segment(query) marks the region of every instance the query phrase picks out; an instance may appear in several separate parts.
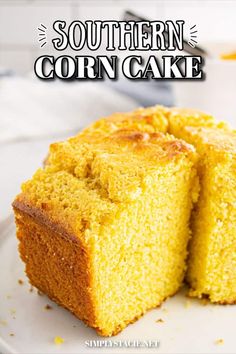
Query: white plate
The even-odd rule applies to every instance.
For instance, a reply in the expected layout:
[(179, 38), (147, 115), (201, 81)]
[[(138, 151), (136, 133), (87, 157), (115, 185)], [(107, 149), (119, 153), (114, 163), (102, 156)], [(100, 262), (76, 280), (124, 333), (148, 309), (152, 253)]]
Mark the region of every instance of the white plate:
[[(45, 296), (39, 296), (36, 290), (29, 292), (30, 287), (24, 274), (24, 267), (18, 256), (13, 217), (0, 226), (0, 352), (7, 353), (124, 353), (236, 353), (235, 337), (236, 319), (236, 306), (231, 305), (225, 306), (208, 305), (204, 306), (200, 301), (187, 299), (184, 294), (184, 290), (164, 303), (161, 308), (150, 311), (137, 322), (127, 327), (122, 333), (110, 339), (97, 336), (94, 330), (90, 329), (68, 312), (52, 302)], [(116, 348), (110, 349), (86, 347), (86, 341), (105, 340), (107, 345), (112, 343), (115, 347), (115, 341), (124, 346), (130, 341), (135, 340), (143, 341), (142, 345), (146, 345), (145, 340), (155, 340), (160, 342), (159, 348), (152, 349), (148, 348)], [(60, 336), (65, 340), (63, 344), (59, 345), (54, 344), (54, 336)], [(222, 338), (225, 344), (219, 345), (214, 342)], [(47, 304), (52, 305), (52, 310), (44, 310)], [(17, 279), (22, 279), (25, 283), (21, 286)], [(156, 322), (159, 318), (164, 319), (163, 323)], [(101, 346), (101, 341), (96, 343)], [(15, 336), (10, 336), (11, 332)]]

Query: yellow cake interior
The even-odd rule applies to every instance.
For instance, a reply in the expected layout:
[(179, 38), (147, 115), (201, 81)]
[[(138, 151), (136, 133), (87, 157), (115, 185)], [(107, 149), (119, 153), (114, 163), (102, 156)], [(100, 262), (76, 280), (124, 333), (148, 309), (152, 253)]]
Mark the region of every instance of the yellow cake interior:
[(221, 130), (213, 128), (202, 128), (186, 127), (182, 131), (182, 138), (193, 144), (200, 155), (199, 173), (200, 179), (201, 191), (198, 203), (192, 218), (192, 223), (193, 237), (190, 243), (190, 253), (187, 277), (192, 289), (191, 294), (194, 296), (200, 296), (207, 295), (212, 302), (227, 303), (234, 303), (236, 300), (236, 135), (234, 132)]
[[(159, 133), (147, 133), (120, 130), (108, 136), (91, 139), (89, 135), (70, 139), (65, 143), (53, 144), (47, 166), (36, 173), (32, 179), (23, 185), (22, 192), (15, 201), (16, 218), (21, 255), (26, 264), (26, 271), (32, 283), (93, 327), (101, 334), (107, 336), (115, 334), (148, 310), (161, 304), (164, 299), (174, 294), (181, 286), (186, 268), (187, 244), (190, 236), (189, 219), (192, 206), (198, 195), (198, 183), (195, 166), (196, 156), (194, 148), (170, 136)], [(67, 284), (67, 279), (74, 279), (69, 270), (76, 266), (68, 259), (68, 255), (75, 258), (77, 239), (85, 259), (82, 267), (76, 271), (77, 277), (67, 287), (66, 295), (60, 284)], [(54, 244), (58, 242), (58, 232), (64, 235), (70, 235), (74, 243), (69, 240), (66, 246), (56, 248)], [(33, 237), (34, 229), (38, 236), (36, 252), (31, 252), (36, 242)], [(79, 297), (83, 293), (83, 299), (87, 298), (87, 304), (82, 299), (79, 304), (75, 296), (75, 288)], [(54, 267), (60, 280), (55, 284), (53, 271)], [(66, 259), (69, 269), (62, 268)], [(46, 257), (48, 253), (55, 253), (54, 257)], [(25, 213), (31, 216), (30, 223)], [(47, 229), (52, 232), (49, 239)], [(39, 263), (42, 271), (39, 277)]]
[(174, 294), (181, 286), (186, 270), (187, 246), (189, 241), (187, 280), (191, 289), (190, 294), (197, 297), (208, 296), (212, 302), (232, 303), (236, 301), (236, 172), (236, 134), (224, 123), (217, 123), (213, 116), (194, 110), (156, 106), (145, 109), (141, 108), (129, 113), (119, 113), (99, 120), (68, 140), (51, 145), (45, 168), (37, 171), (31, 180), (23, 184), (22, 192), (14, 202), (21, 256), (26, 264), (26, 271), (31, 283), (57, 302), (68, 309), (90, 326), (95, 328), (99, 334), (106, 336), (114, 335), (149, 309), (159, 305), (166, 298)]
[[(163, 113), (168, 123), (161, 129), (195, 146), (199, 156), (197, 167), (200, 180), (200, 197), (192, 216), (192, 240), (190, 244), (189, 268), (187, 278), (191, 288), (191, 296), (208, 296), (212, 302), (225, 303), (232, 303), (236, 301), (235, 288), (236, 284), (235, 257), (235, 201), (235, 182), (234, 165), (236, 149), (235, 142), (235, 132), (231, 131), (225, 122), (217, 122), (213, 116), (193, 109), (173, 108), (165, 108), (158, 106), (152, 108), (136, 110), (144, 117), (149, 114), (156, 118)], [(100, 120), (84, 130), (84, 134), (96, 132), (97, 127), (103, 127), (106, 120), (106, 132), (100, 130), (100, 134), (107, 134), (111, 119), (113, 124), (112, 129), (120, 129), (120, 123), (116, 126), (116, 116)], [(158, 129), (158, 124), (153, 124), (150, 117), (148, 122), (154, 129)], [(136, 123), (135, 111), (131, 118)], [(225, 234), (226, 242), (221, 239)], [(220, 254), (224, 255), (222, 260)], [(225, 201), (222, 205), (221, 200)], [(139, 129), (148, 129), (143, 127)]]

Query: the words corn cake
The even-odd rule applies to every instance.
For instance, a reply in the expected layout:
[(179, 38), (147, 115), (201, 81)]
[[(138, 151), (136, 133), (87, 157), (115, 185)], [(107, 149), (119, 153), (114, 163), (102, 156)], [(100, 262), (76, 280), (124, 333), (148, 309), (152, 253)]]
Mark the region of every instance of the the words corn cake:
[(58, 303), (68, 309), (90, 326), (95, 328), (99, 334), (106, 336), (114, 335), (149, 309), (159, 305), (166, 298), (174, 294), (181, 285), (185, 270), (186, 248), (189, 237), (189, 218), (193, 200), (197, 195), (197, 179), (194, 165), (196, 157), (194, 148), (170, 136), (165, 136), (160, 133), (143, 133), (135, 131), (118, 131), (107, 137), (91, 137), (87, 135), (70, 139), (63, 143), (53, 144), (47, 166), (37, 171), (33, 178), (22, 186), (22, 192), (16, 199), (14, 203), (20, 254), (26, 265), (26, 271), (31, 283)]

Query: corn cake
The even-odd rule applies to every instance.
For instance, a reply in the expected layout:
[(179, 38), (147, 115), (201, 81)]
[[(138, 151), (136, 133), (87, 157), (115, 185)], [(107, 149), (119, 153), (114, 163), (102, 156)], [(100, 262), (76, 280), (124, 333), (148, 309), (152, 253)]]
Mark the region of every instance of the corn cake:
[[(190, 246), (189, 268), (187, 277), (189, 283), (192, 288), (191, 295), (200, 297), (207, 295), (212, 302), (227, 303), (231, 303), (236, 301), (236, 292), (235, 247), (235, 242), (234, 238), (235, 230), (235, 216), (236, 210), (234, 202), (235, 192), (233, 188), (235, 184), (235, 179), (233, 169), (235, 165), (231, 158), (234, 154), (235, 139), (235, 135), (224, 122), (216, 122), (213, 116), (204, 113), (196, 110), (179, 108), (164, 108), (160, 106), (140, 110), (145, 117), (145, 112), (159, 118), (158, 111), (166, 117), (167, 121), (165, 125), (165, 130), (177, 137), (182, 139), (195, 146), (200, 156), (198, 167), (198, 171), (201, 184), (201, 189), (199, 201), (192, 216), (192, 228), (193, 236)], [(99, 121), (88, 128), (89, 132), (95, 130), (99, 126), (104, 126), (104, 118), (100, 125)], [(116, 122), (116, 116), (108, 117), (106, 125), (106, 132), (107, 134), (110, 121)], [(227, 243), (223, 241), (220, 248), (218, 244), (222, 238), (223, 233), (227, 239)], [(136, 121), (135, 111), (130, 117), (131, 120)], [(158, 124), (155, 122), (154, 130), (158, 129)], [(149, 118), (149, 122), (152, 126), (152, 118)], [(118, 128), (114, 123), (112, 129)], [(221, 257), (219, 257), (219, 252), (222, 252)], [(226, 186), (222, 188), (221, 183)], [(232, 211), (223, 210), (224, 208)], [(220, 222), (221, 228), (218, 227)], [(126, 122), (123, 120), (125, 126)], [(224, 216), (222, 220), (222, 213)]]
[(190, 295), (201, 297), (207, 295), (212, 302), (225, 303), (236, 303), (236, 133), (231, 131), (226, 131), (214, 128), (198, 127), (185, 127), (182, 131), (182, 136), (184, 140), (194, 145), (200, 155), (199, 172), (201, 191), (198, 203), (192, 217), (192, 223), (193, 237), (190, 243), (190, 252), (188, 266), (187, 279), (192, 289)]
[(160, 305), (162, 301), (176, 292), (181, 285), (186, 268), (185, 262), (187, 253), (186, 248), (190, 233), (189, 228), (189, 219), (192, 206), (197, 197), (198, 187), (195, 165), (197, 156), (193, 147), (182, 141), (161, 133), (151, 133), (128, 130), (118, 130), (107, 136), (99, 135), (93, 137), (88, 134), (69, 139), (68, 141), (52, 145), (47, 167), (38, 170), (31, 180), (23, 184), (21, 194), (17, 196), (13, 204), (15, 213), (20, 254), (26, 265), (26, 272), (31, 283), (58, 303), (68, 309), (88, 325), (96, 329), (99, 334), (105, 336), (115, 335), (127, 325), (137, 319), (149, 309)]

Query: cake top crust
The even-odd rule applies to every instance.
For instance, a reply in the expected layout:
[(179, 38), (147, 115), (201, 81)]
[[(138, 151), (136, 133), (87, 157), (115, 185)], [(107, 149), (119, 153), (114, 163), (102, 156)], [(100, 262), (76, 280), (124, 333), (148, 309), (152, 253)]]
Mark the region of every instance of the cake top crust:
[(64, 142), (52, 144), (50, 148), (50, 155), (48, 160), (48, 164), (59, 164), (62, 170), (64, 163), (69, 161), (73, 164), (78, 166), (81, 165), (82, 160), (86, 159), (88, 164), (91, 164), (91, 160), (105, 154), (108, 162), (110, 157), (110, 159), (117, 158), (126, 165), (130, 165), (131, 170), (133, 164), (142, 164), (147, 168), (149, 166), (157, 168), (159, 164), (167, 163), (176, 158), (194, 154), (195, 150), (193, 146), (168, 134), (164, 134), (159, 132), (151, 133), (125, 129), (120, 129), (108, 135), (99, 134), (95, 136), (92, 134), (81, 134), (71, 138)]
[(138, 130), (151, 133), (158, 131), (163, 132), (167, 132), (168, 125), (168, 121), (166, 116), (167, 108), (160, 106), (153, 106), (155, 107), (140, 108), (132, 112), (124, 113), (115, 113), (107, 117), (100, 119), (92, 124), (87, 128), (84, 129), (82, 133), (83, 134), (111, 133), (119, 129), (123, 129)]
[(208, 147), (212, 150), (224, 153), (227, 153), (235, 155), (236, 153), (236, 132), (231, 130), (225, 130), (207, 127), (190, 127), (188, 126), (184, 128), (186, 133), (189, 137), (189, 140), (195, 145)]
[(152, 176), (156, 173), (161, 173), (161, 169), (166, 168), (176, 168), (181, 161), (187, 159), (193, 163), (196, 159), (196, 153), (194, 147), (169, 135), (165, 135), (162, 133), (151, 133), (127, 130), (122, 129), (115, 132), (109, 135), (95, 135), (84, 134), (71, 138), (64, 142), (51, 145), (49, 158), (47, 162), (49, 166), (54, 166), (57, 170), (66, 171), (80, 179), (90, 179), (96, 182), (104, 192), (108, 194), (108, 198), (114, 201), (121, 202), (134, 200), (142, 190), (143, 182), (147, 176)]
[(172, 108), (170, 108), (167, 113), (171, 114), (173, 116), (180, 116), (184, 118), (188, 117), (192, 117), (196, 119), (205, 118), (203, 119), (208, 120), (214, 122), (214, 120), (213, 116), (210, 115), (199, 110), (194, 109), (190, 108), (186, 108), (174, 107)]
[(17, 209), (24, 209), (29, 205), (33, 213), (38, 213), (42, 216), (47, 215), (52, 222), (62, 224), (70, 234), (81, 235), (86, 238), (86, 230), (92, 228), (94, 232), (102, 225), (126, 208), (127, 204), (138, 201), (146, 193), (151, 193), (159, 177), (171, 176), (186, 168), (190, 169), (194, 163), (196, 156), (194, 147), (169, 135), (165, 135), (161, 133), (151, 133), (127, 130), (119, 130), (110, 135), (80, 135), (61, 143), (52, 144), (48, 163), (44, 169), (39, 169), (31, 180), (23, 184), (21, 193), (16, 199), (14, 204)]

